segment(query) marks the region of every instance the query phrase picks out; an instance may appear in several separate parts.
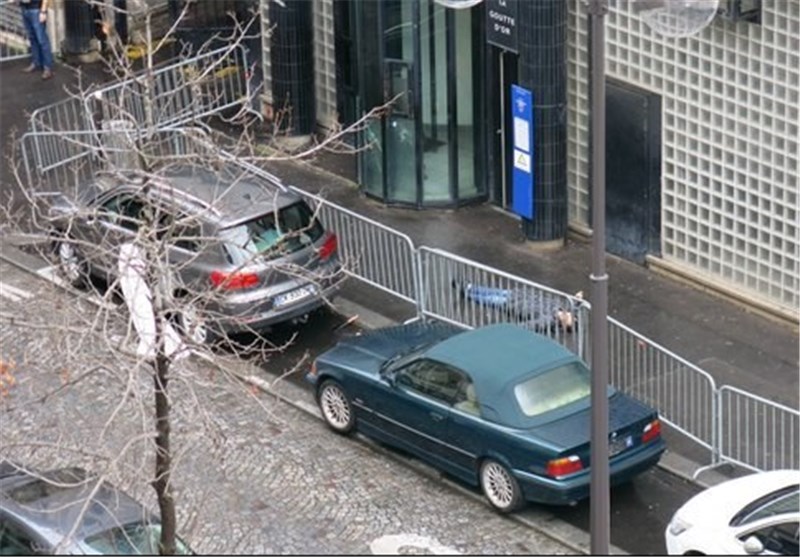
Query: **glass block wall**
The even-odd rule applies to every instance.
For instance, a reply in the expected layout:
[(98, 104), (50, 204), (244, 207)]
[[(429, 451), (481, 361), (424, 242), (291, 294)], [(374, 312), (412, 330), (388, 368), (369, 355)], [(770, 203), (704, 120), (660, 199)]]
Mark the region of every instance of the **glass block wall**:
[(271, 57), (270, 39), (274, 23), (270, 21), (269, 14), (269, 8), (270, 0), (260, 0), (260, 11), (262, 55), (263, 90), (262, 92), (264, 100), (267, 104), (273, 104), (273, 85), (272, 80)]
[(336, 123), (336, 73), (335, 62), (333, 0), (315, 0), (313, 9), (315, 48), (315, 76), (317, 121), (320, 125), (330, 129)]
[[(334, 37), (333, 0), (315, 0), (313, 6), (314, 34), (314, 49), (316, 104), (316, 114), (318, 123), (323, 127), (331, 128), (336, 120), (336, 91)], [(264, 98), (267, 103), (273, 103), (270, 47), (269, 37), (273, 23), (269, 19), (269, 0), (261, 0), (262, 41), (264, 85)]]
[[(796, 316), (800, 301), (799, 204), (800, 176), (800, 0), (762, 0), (762, 24), (734, 23), (717, 17), (707, 28), (691, 38), (674, 39), (655, 35), (629, 8), (627, 2), (614, 2), (607, 19), (607, 75), (662, 95), (662, 258), (696, 275)], [(569, 104), (568, 167), (570, 220), (579, 226), (589, 226), (589, 106), (588, 21), (584, 0), (571, 0), (569, 23)]]

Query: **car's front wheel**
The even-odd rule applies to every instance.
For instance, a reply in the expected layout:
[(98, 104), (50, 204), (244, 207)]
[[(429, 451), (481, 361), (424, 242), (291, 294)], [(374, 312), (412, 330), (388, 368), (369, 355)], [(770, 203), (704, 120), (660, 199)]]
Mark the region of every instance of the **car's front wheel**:
[(88, 272), (85, 260), (79, 249), (73, 240), (65, 236), (60, 236), (54, 242), (54, 246), (58, 264), (58, 270), (61, 277), (71, 286), (78, 288), (85, 286), (88, 277)]
[(355, 426), (355, 418), (349, 398), (340, 384), (333, 380), (327, 380), (321, 385), (318, 396), (318, 403), (324, 419), (328, 426), (336, 432), (342, 434), (347, 434), (353, 431)]
[(509, 513), (521, 507), (524, 502), (521, 490), (517, 481), (503, 465), (491, 459), (487, 459), (482, 464), (480, 470), (480, 484), (483, 492), (493, 507), (503, 513)]

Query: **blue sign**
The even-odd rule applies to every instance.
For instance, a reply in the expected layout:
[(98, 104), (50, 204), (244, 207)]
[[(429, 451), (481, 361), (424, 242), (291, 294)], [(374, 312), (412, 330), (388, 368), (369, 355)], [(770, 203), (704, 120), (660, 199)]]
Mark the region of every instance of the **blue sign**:
[(534, 210), (533, 191), (533, 97), (531, 92), (516, 85), (511, 85), (511, 92), (512, 118), (513, 172), (512, 211), (528, 219), (532, 219)]

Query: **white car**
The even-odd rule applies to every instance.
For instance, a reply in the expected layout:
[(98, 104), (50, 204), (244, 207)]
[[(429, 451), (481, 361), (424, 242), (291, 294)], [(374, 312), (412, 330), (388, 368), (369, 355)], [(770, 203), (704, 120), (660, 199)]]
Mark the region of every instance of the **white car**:
[(800, 470), (780, 470), (753, 474), (724, 482), (705, 490), (689, 500), (674, 515), (665, 533), (667, 552), (671, 555), (798, 555), (798, 536), (800, 532)]

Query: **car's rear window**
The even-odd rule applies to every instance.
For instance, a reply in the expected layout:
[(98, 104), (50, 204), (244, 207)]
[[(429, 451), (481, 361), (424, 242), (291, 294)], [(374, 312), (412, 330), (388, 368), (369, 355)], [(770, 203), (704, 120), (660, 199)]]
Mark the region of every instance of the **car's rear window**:
[[(159, 543), (161, 532), (161, 525), (143, 522), (138, 522), (108, 529), (84, 539), (85, 544), (101, 554), (116, 555), (150, 555), (159, 554)], [(192, 552), (183, 541), (176, 539), (177, 555), (188, 555)]]
[(87, 476), (83, 470), (76, 468), (65, 468), (47, 472), (38, 477), (34, 477), (11, 490), (8, 495), (11, 499), (20, 504), (29, 504), (52, 497), (66, 491), (79, 491), (87, 488)]
[(316, 242), (324, 234), (324, 229), (305, 202), (300, 201), (233, 227), (224, 229), (220, 233), (235, 263), (241, 263), (257, 255), (272, 259), (297, 251)]
[(587, 369), (576, 361), (547, 371), (516, 385), (514, 389), (514, 394), (521, 410), (526, 416), (533, 417), (562, 407), (590, 395), (590, 378)]

